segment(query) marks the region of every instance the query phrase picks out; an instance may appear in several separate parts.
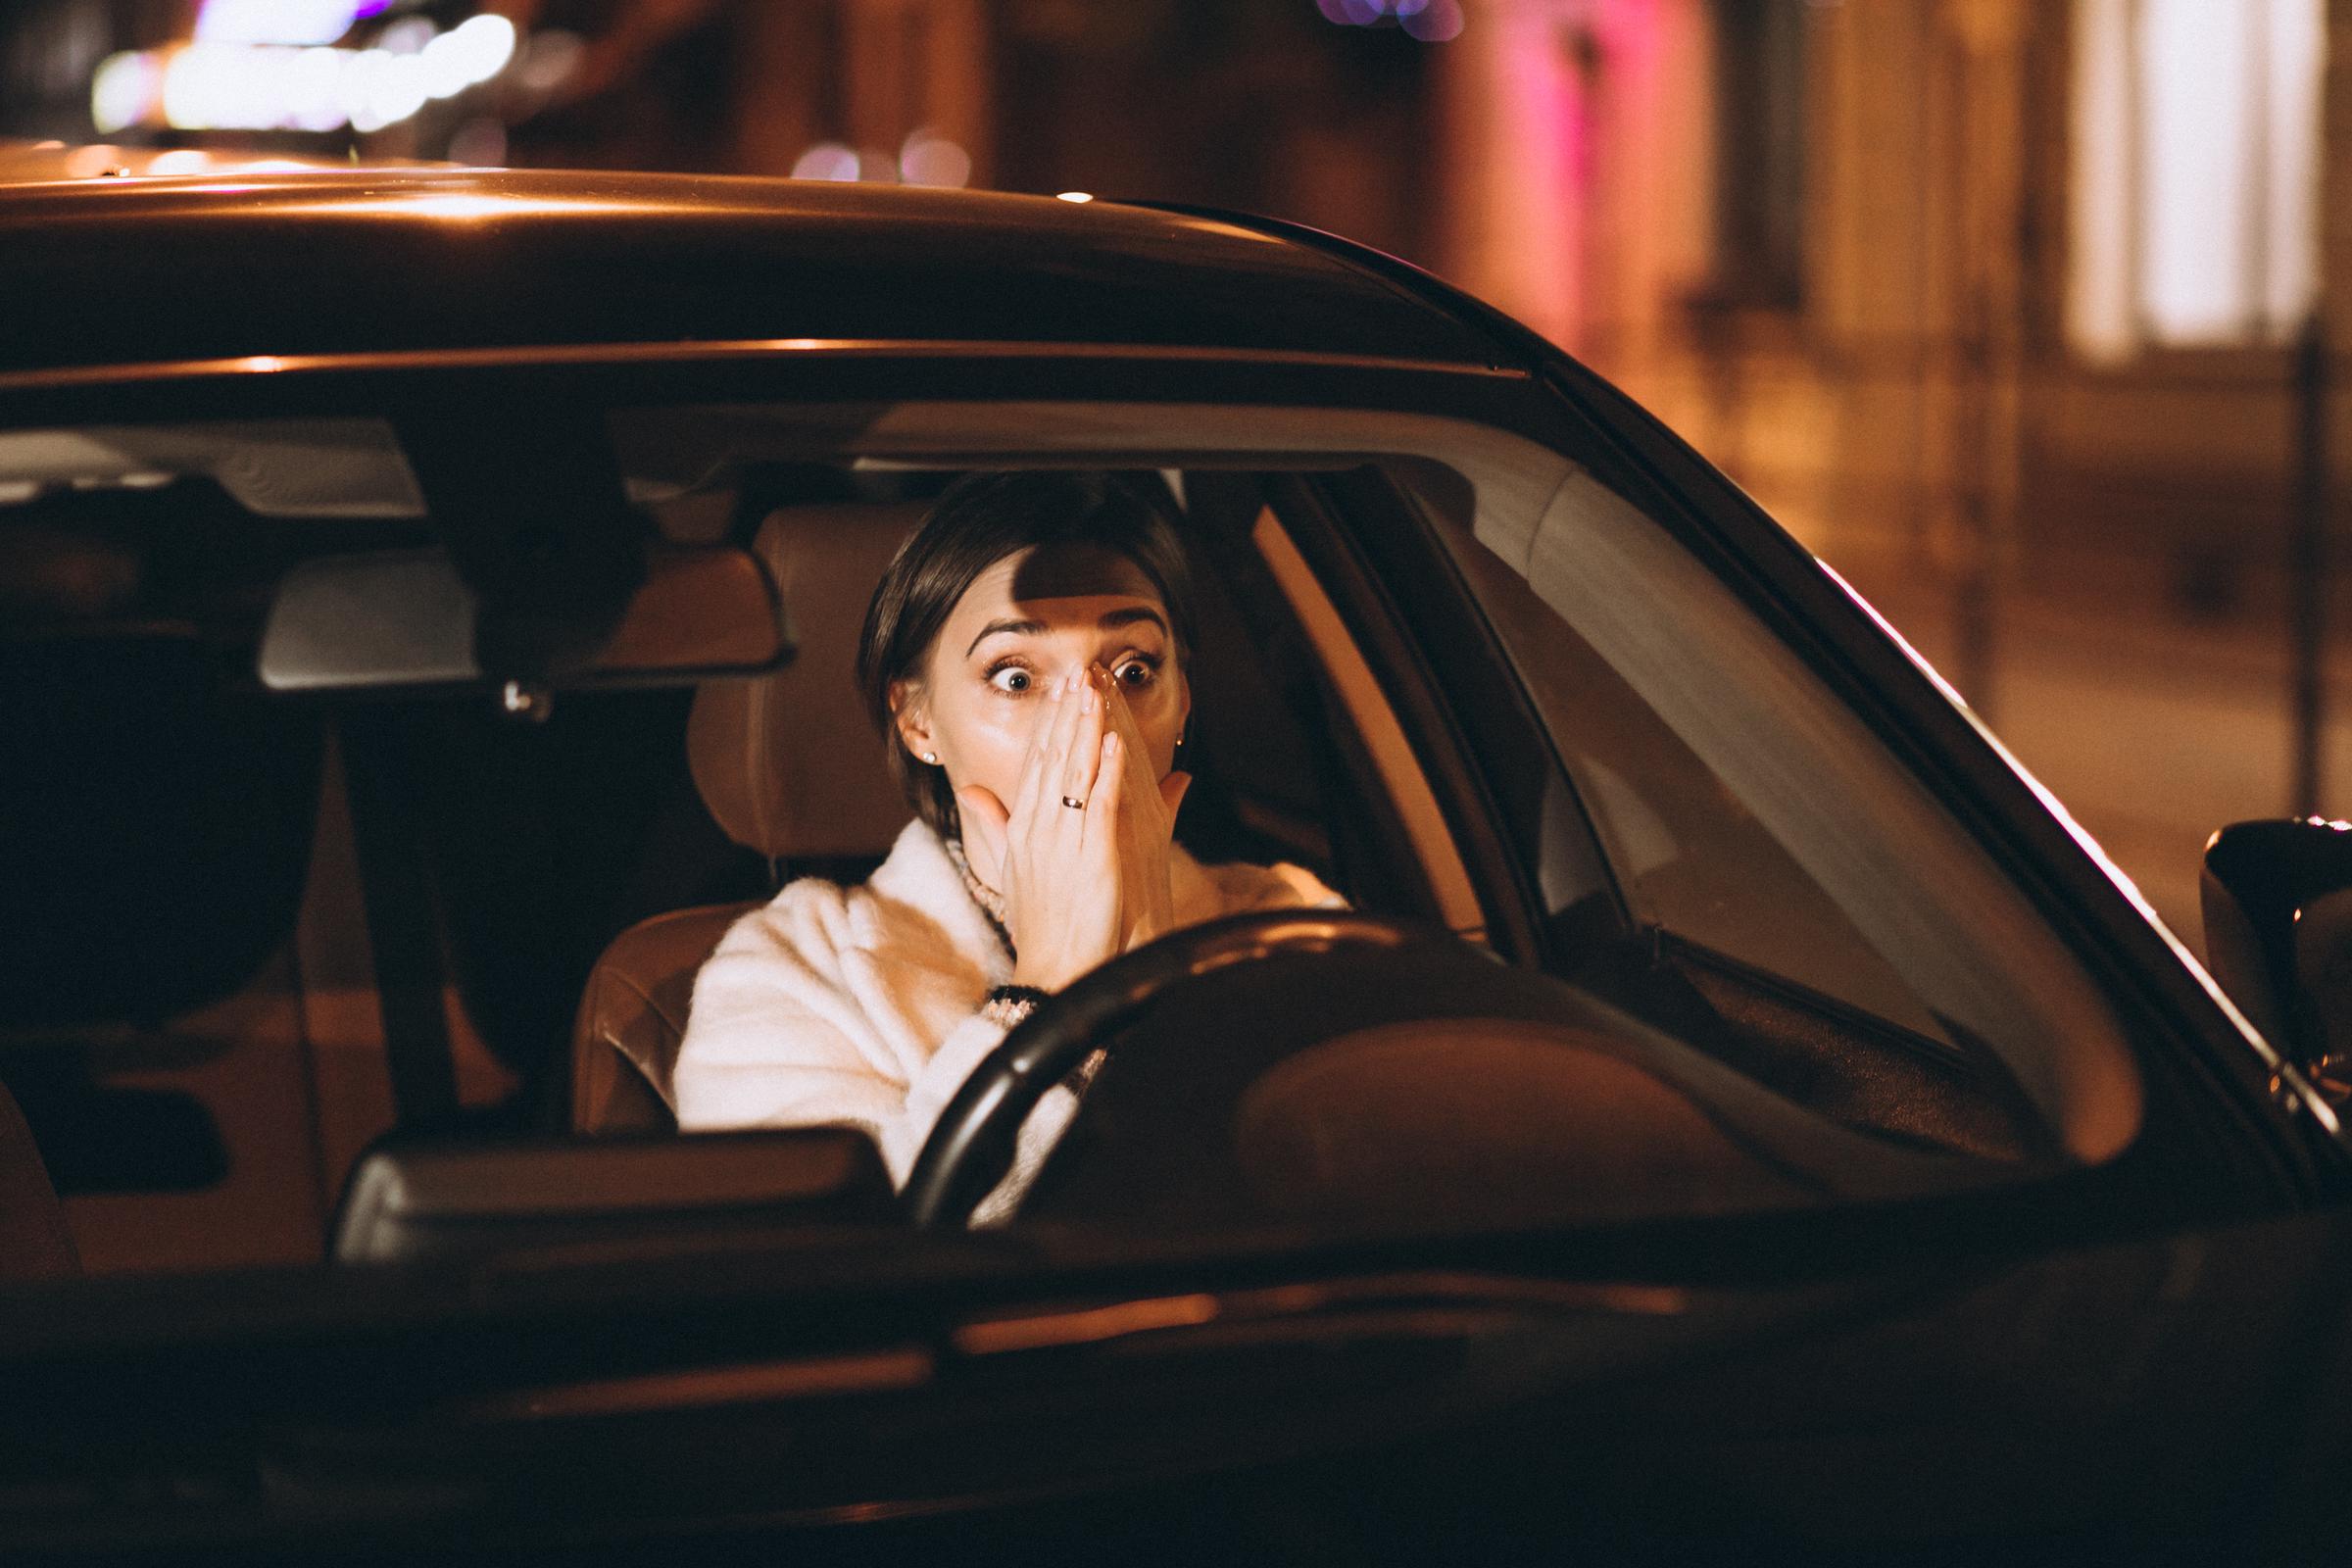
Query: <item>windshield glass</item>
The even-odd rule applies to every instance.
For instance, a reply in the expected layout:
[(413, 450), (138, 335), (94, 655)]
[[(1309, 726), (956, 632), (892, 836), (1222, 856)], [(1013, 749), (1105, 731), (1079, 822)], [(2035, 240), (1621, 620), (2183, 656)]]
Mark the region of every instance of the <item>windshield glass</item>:
[(1721, 1010), (1788, 1013), (1780, 1028), (1877, 1033), (1926, 1067), (2013, 1083), (2080, 1159), (2106, 1159), (2130, 1141), (2140, 1113), (2136, 1080), (2106, 1004), (2011, 884), (1862, 723), (1707, 570), (1627, 501), (1579, 468), (1539, 509), (1449, 516), (1441, 504), (1426, 510), (1542, 713), (1637, 927)]
[[(25, 738), (0, 760), (0, 1193), (48, 1229), (41, 1270), (97, 1274), (472, 1257), (566, 1242), (688, 1248), (748, 1226), (779, 1247), (892, 1247), (928, 1171), (952, 1222), (1140, 1235), (1222, 1227), (1564, 1224), (1884, 1200), (2110, 1158), (2136, 1131), (2138, 1081), (2104, 1002), (2024, 898), (1831, 691), (1664, 529), (1557, 452), (1467, 422), (1383, 413), (1151, 405), (734, 403), (628, 408), (516, 437), (516, 473), (493, 473), (498, 432), (366, 416), (0, 430), (0, 722)], [(946, 1150), (961, 1091), (1012, 1045), (1053, 1035), (1063, 1054), (1013, 1121)], [(661, 566), (665, 552), (725, 548), (757, 562), (760, 592), (719, 599)], [(1152, 953), (1189, 953), (1127, 1012), (1078, 1007), (1100, 961), (1150, 974)], [(300, 584), (309, 654), (297, 688), (264, 653)], [(1106, 909), (1091, 947), (1041, 908)], [(1066, 760), (1115, 733), (1119, 777)], [(1255, 918), (1258, 947), (1215, 949), (1216, 922)], [(1531, 916), (1549, 933), (1544, 962), (1512, 934)], [(1488, 657), (1519, 705), (1480, 696)]]

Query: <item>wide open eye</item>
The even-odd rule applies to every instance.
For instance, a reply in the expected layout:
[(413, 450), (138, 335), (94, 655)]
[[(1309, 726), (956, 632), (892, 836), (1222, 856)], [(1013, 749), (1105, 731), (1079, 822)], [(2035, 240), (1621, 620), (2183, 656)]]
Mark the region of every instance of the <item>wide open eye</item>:
[(1025, 665), (1017, 662), (999, 662), (988, 671), (987, 680), (996, 689), (1008, 695), (1024, 695), (1037, 685), (1035, 673)]
[(1113, 669), (1113, 678), (1129, 690), (1141, 690), (1149, 687), (1158, 677), (1159, 660), (1137, 654), (1119, 662)]

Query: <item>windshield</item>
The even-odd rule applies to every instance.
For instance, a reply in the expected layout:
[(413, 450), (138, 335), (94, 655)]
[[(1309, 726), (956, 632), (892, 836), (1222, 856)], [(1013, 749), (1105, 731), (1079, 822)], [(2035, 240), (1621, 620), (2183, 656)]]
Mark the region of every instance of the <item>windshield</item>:
[[(689, 1247), (748, 1226), (777, 1246), (890, 1250), (956, 1093), (1032, 1018), (1074, 1048), (969, 1190), (957, 1222), (1138, 1236), (1187, 1228), (1564, 1225), (1886, 1200), (2110, 1159), (2137, 1130), (2138, 1079), (2105, 1003), (2019, 891), (1841, 702), (1669, 532), (1559, 452), (1469, 422), (1389, 413), (1152, 405), (701, 403), (597, 409), (514, 437), (515, 473), (494, 473), (504, 432), (385, 415), (0, 430), (0, 717), (23, 744), (0, 760), (0, 1068), (19, 1192), (52, 1193), (65, 1268), (95, 1274), (471, 1257), (578, 1240)], [(973, 786), (1009, 799), (937, 683), (966, 675), (1009, 715), (1055, 659), (1101, 667), (1104, 731), (1126, 722), (1170, 811), (1117, 819), (1161, 844), (1106, 953), (1135, 958), (1251, 917), (1277, 946), (1158, 978), (1152, 1005), (1077, 1024), (1054, 1010), (1087, 969), (1029, 985), (1008, 823), (1041, 834), (1083, 817), (1083, 788), (973, 826)], [(1118, 568), (1010, 595), (969, 649), (921, 638), (906, 681), (873, 683), (873, 601), (936, 514), (951, 538), (1029, 539), (1052, 509), (1116, 522)], [(694, 550), (756, 563), (756, 594), (662, 564)], [(291, 623), (306, 640), (296, 681), (267, 651)], [(969, 608), (984, 560), (941, 603), (942, 626)]]
[(1465, 574), (1544, 716), (1637, 923), (1658, 941), (1703, 953), (1712, 985), (1728, 987), (1731, 966), (1782, 989), (1784, 1004), (1898, 1033), (1917, 1056), (2011, 1079), (2082, 1159), (2106, 1159), (2127, 1144), (2138, 1122), (2137, 1085), (2103, 1002), (2007, 880), (1850, 711), (1712, 575), (1624, 499), (1583, 470), (1568, 472), (1543, 509), (1455, 519), (1431, 507), (1449, 557)]

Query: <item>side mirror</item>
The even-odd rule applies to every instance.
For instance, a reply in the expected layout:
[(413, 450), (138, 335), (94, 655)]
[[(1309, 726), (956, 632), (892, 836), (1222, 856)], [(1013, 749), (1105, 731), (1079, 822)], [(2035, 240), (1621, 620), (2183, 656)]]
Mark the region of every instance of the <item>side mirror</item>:
[(2352, 1097), (2352, 824), (2312, 818), (2242, 822), (2219, 830), (2208, 843), (2200, 883), (2208, 961), (2218, 981), (2260, 1030), (2310, 1075), (2332, 1102)]

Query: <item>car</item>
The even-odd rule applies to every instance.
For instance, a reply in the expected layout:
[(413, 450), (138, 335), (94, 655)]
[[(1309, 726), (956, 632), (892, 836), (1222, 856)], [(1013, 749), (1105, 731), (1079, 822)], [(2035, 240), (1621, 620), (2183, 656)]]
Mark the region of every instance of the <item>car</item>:
[[(19, 149), (0, 196), (0, 1551), (21, 1558), (747, 1556), (1686, 1560), (1710, 1554), (2332, 1557), (2341, 1550), (2348, 1164), (2328, 1038), (2345, 831), (2320, 822), (2232, 828), (2207, 864), (2217, 985), (2082, 832), (1868, 606), (1667, 428), (1544, 340), (1409, 265), (1285, 221), (1141, 202), (680, 175), (233, 164), (175, 173)], [(1174, 509), (1203, 587), (1183, 841), (1204, 858), (1300, 864), (1348, 900), (1185, 927), (1045, 1002), (952, 1102), (901, 1190), (861, 1133), (830, 1126), (680, 1135), (666, 1091), (698, 968), (725, 928), (796, 876), (861, 877), (907, 816), (850, 676), (864, 599), (932, 496), (965, 472), (1110, 469)], [(1028, 1106), (1098, 1050), (1105, 1062), (1018, 1216), (971, 1226)]]

